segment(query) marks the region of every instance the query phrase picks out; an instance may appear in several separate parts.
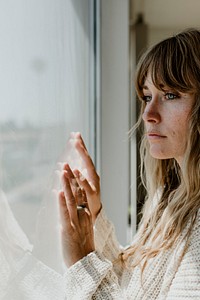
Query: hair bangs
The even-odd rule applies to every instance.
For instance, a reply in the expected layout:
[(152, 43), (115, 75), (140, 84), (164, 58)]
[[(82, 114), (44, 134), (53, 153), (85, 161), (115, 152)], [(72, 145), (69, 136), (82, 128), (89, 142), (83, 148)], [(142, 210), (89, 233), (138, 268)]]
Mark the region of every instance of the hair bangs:
[(198, 70), (194, 70), (194, 64), (191, 55), (191, 51), (185, 45), (181, 43), (177, 37), (173, 37), (162, 42), (151, 48), (148, 52), (144, 54), (140, 61), (136, 74), (136, 90), (139, 98), (143, 98), (143, 87), (148, 73), (150, 72), (153, 84), (159, 89), (162, 90), (166, 87), (180, 92), (195, 92), (197, 85), (196, 85), (199, 74)]

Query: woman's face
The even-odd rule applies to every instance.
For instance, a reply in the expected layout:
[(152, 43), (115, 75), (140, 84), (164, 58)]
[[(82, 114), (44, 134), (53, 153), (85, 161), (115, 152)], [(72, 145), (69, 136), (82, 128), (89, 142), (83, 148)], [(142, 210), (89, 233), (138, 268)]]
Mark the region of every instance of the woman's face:
[(172, 90), (167, 87), (162, 87), (163, 90), (158, 90), (152, 82), (151, 76), (149, 73), (143, 87), (144, 100), (146, 104), (143, 115), (143, 119), (145, 124), (147, 137), (150, 147), (150, 153), (154, 158), (163, 159), (175, 158), (180, 165), (185, 152), (187, 142), (189, 117), (195, 100), (194, 94), (182, 93)]

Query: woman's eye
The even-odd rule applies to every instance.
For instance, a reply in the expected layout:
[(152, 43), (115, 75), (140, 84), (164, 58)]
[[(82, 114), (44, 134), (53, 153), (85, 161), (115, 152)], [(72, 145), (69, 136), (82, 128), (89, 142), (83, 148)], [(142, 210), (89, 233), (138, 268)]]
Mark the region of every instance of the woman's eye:
[(142, 98), (145, 103), (150, 102), (152, 98), (152, 96), (148, 95), (144, 95), (143, 98)]
[(165, 96), (166, 99), (169, 100), (173, 100), (179, 97), (178, 96), (178, 95), (174, 93), (166, 93)]

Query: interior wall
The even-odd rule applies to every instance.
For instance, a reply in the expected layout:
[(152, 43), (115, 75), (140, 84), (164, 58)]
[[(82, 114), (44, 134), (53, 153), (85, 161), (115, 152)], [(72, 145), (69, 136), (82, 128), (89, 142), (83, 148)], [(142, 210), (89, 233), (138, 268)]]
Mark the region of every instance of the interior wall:
[(139, 13), (143, 13), (145, 23), (147, 24), (149, 33), (148, 42), (148, 46), (154, 44), (163, 39), (171, 35), (187, 28), (195, 27), (196, 28), (200, 28), (200, 20), (199, 16), (200, 6), (200, 0), (167, 0), (169, 1), (161, 0), (130, 0), (132, 8), (131, 17), (132, 15), (132, 22), (135, 22)]
[(179, 30), (175, 28), (158, 28), (160, 27), (153, 28), (149, 27), (148, 32), (148, 46), (149, 46), (153, 45), (162, 40), (169, 37), (170, 36), (182, 30), (183, 28)]

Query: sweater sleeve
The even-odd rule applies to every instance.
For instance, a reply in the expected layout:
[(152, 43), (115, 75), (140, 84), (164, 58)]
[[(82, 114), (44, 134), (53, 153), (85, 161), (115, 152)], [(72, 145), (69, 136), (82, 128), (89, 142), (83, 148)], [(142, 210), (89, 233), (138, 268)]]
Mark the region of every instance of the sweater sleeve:
[(121, 252), (122, 252), (123, 248), (119, 243), (116, 237), (115, 230), (113, 225), (108, 219), (104, 210), (104, 208), (103, 207), (101, 211), (99, 214), (95, 223), (94, 231), (95, 241), (95, 249), (100, 253), (104, 255), (108, 260), (112, 261), (116, 260)]
[(106, 259), (103, 255), (96, 251), (91, 253), (76, 263), (67, 270), (64, 276), (65, 283), (66, 299), (73, 300), (86, 300), (93, 299), (104, 300), (119, 299), (123, 300), (127, 299), (119, 285), (117, 276), (113, 270), (111, 262)]
[(173, 280), (169, 291), (167, 296), (167, 300), (187, 300), (200, 299), (200, 217), (192, 233), (190, 243), (186, 253), (183, 258), (177, 272), (176, 273)]
[(123, 271), (123, 267), (119, 261), (115, 262), (122, 250), (122, 248), (118, 242), (115, 233), (114, 226), (108, 219), (103, 208), (102, 209), (97, 218), (94, 229), (95, 241), (95, 247), (96, 251), (91, 253), (76, 263), (68, 269), (64, 276), (66, 295), (66, 299), (75, 299), (79, 300), (94, 299), (102, 300), (115, 299), (126, 299), (124, 292), (120, 286), (120, 282)]

